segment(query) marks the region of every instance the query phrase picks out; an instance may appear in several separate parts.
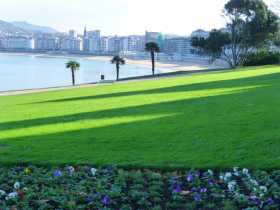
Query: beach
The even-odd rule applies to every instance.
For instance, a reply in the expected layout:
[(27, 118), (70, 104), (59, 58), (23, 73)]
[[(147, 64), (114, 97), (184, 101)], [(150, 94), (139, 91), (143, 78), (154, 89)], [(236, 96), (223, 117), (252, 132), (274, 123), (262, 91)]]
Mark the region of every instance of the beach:
[[(164, 61), (160, 60), (156, 61), (156, 68), (160, 68), (162, 72), (186, 71), (200, 70), (207, 69), (211, 69), (224, 68), (224, 66), (222, 65), (212, 64), (210, 63), (205, 59), (190, 58), (192, 59), (185, 61)], [(96, 61), (100, 61), (109, 62), (112, 58), (112, 56), (99, 56), (87, 55), (69, 54), (65, 54), (43, 53), (10, 53), (10, 52), (7, 54), (22, 55), (32, 55), (36, 57), (49, 58), (54, 58), (75, 59), (82, 59)], [(149, 60), (142, 60), (125, 58), (126, 62), (126, 64), (134, 65), (146, 67), (146, 68), (151, 66), (151, 61)]]

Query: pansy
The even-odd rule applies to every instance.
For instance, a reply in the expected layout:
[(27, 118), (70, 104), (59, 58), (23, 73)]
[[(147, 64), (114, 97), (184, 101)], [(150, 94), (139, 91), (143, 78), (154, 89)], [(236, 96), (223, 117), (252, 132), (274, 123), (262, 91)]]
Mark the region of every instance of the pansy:
[(107, 204), (108, 206), (110, 201), (109, 196), (105, 195), (102, 199), (101, 201), (103, 205), (107, 206)]
[(62, 176), (62, 172), (60, 170), (56, 170), (53, 172), (53, 176), (56, 177), (61, 177)]
[(4, 190), (0, 190), (0, 197), (6, 195), (6, 192)]
[(232, 181), (228, 183), (228, 189), (230, 192), (234, 192), (236, 187), (236, 181)]
[(249, 170), (245, 168), (242, 170), (243, 175), (249, 176)]
[(97, 172), (97, 169), (93, 168), (90, 169), (92, 176), (95, 176)]
[(212, 179), (209, 179), (208, 182), (209, 185), (213, 186), (215, 183), (216, 182)]
[(214, 174), (214, 172), (213, 171), (209, 169), (208, 171), (207, 171), (210, 176), (213, 176)]
[(85, 200), (87, 204), (88, 203), (92, 203), (94, 201), (94, 197), (92, 195), (88, 195), (90, 196), (87, 196)]
[(200, 191), (202, 193), (206, 193), (207, 192), (207, 188), (201, 188)]
[(30, 173), (31, 175), (32, 171), (30, 168), (25, 168), (24, 171), (24, 173), (29, 175)]
[(233, 170), (234, 173), (232, 173), (236, 176), (239, 176), (240, 175), (239, 168), (240, 167), (234, 167)]
[(255, 186), (259, 186), (258, 182), (254, 179), (250, 179), (250, 183)]
[(13, 193), (9, 193), (6, 197), (5, 199), (8, 200), (17, 198), (18, 194), (17, 192), (11, 192)]
[(219, 176), (220, 180), (227, 181), (225, 182), (230, 181), (231, 177), (232, 177), (232, 173), (228, 172), (224, 174), (222, 174)]
[(228, 172), (224, 175), (225, 181), (226, 181), (231, 179), (232, 175), (232, 173)]
[(19, 182), (15, 182), (14, 185), (14, 189), (18, 190), (20, 187), (20, 183)]
[(66, 171), (70, 173), (71, 174), (75, 172), (75, 168), (72, 166), (68, 166), (67, 168), (66, 166)]
[(178, 194), (182, 192), (180, 191), (182, 191), (180, 186), (177, 184), (173, 186), (172, 191), (173, 194)]
[(274, 203), (273, 199), (271, 198), (269, 198), (269, 199), (265, 201), (265, 205), (273, 205)]
[(193, 180), (193, 176), (191, 172), (189, 172), (186, 177), (186, 179), (188, 182), (192, 182)]
[(193, 197), (196, 202), (201, 202), (202, 200), (200, 194), (196, 193), (195, 193)]
[(266, 186), (260, 186), (260, 190), (264, 193), (266, 193), (268, 190)]
[(250, 196), (249, 201), (252, 203), (250, 204), (256, 205), (260, 205), (261, 203), (260, 199), (256, 196)]

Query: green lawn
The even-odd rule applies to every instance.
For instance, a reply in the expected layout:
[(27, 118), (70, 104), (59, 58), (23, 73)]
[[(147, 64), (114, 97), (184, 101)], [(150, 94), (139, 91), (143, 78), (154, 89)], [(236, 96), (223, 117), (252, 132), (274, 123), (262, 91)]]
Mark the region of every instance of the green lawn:
[(252, 168), (280, 168), (280, 66), (268, 66), (259, 68), (244, 69), (228, 72), (212, 73), (140, 82), (133, 82), (87, 88), (13, 96), (0, 97), (0, 163), (6, 164), (23, 162), (41, 164), (63, 164), (67, 163), (92, 164), (116, 164), (122, 166), (143, 167), (194, 167), (198, 168), (244, 166)]

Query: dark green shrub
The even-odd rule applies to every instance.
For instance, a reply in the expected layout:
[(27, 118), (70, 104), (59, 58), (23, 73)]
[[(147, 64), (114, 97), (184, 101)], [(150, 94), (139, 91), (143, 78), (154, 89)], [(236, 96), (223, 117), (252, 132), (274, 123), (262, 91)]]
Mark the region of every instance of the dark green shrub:
[(280, 63), (280, 53), (278, 52), (261, 51), (259, 52), (249, 54), (244, 64), (244, 66), (259, 66), (263, 65), (278, 64)]

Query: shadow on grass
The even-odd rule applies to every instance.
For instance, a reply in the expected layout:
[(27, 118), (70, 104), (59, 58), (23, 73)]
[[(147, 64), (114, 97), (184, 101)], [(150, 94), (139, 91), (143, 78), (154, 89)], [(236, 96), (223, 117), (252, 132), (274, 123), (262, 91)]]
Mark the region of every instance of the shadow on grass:
[[(237, 92), (232, 92), (222, 95), (192, 99), (188, 99), (154, 104), (78, 114), (58, 117), (53, 117), (5, 123), (0, 124), (1, 130), (31, 127), (41, 125), (49, 125), (88, 119), (97, 119), (127, 116), (135, 116), (165, 114), (175, 114), (171, 116), (126, 123), (117, 123), (113, 125), (68, 131), (64, 131), (48, 134), (41, 134), (0, 140), (7, 145), (0, 153), (0, 161), (62, 164), (72, 163), (79, 164), (94, 164), (98, 165), (115, 164), (122, 166), (137, 167), (142, 166), (149, 167), (174, 167), (183, 166), (200, 168), (209, 167), (230, 167), (235, 166), (268, 167), (277, 165), (275, 157), (280, 153), (278, 141), (274, 145), (269, 141), (264, 142), (256, 133), (260, 133), (261, 121), (249, 124), (248, 117), (254, 117), (256, 111), (265, 113), (269, 112), (269, 106), (259, 110), (252, 110), (246, 106), (252, 103), (257, 104), (270, 98), (270, 95), (276, 93), (271, 91), (278, 84), (279, 74), (273, 74), (259, 77), (210, 83), (195, 88), (200, 89), (242, 87), (246, 89)], [(187, 85), (174, 91), (188, 91), (192, 86)], [(260, 88), (247, 89), (245, 87), (255, 85), (264, 86)], [(156, 90), (164, 93), (171, 90), (165, 88)], [(250, 135), (245, 135), (243, 131), (249, 131)], [(147, 90), (145, 94), (152, 94)]]
[[(196, 102), (203, 101), (203, 99), (212, 96), (204, 96), (199, 99), (190, 99), (167, 102), (161, 102), (147, 105), (143, 105), (123, 108), (118, 108), (91, 112), (87, 112), (53, 117), (39, 118), (19, 121), (11, 122), (6, 122), (0, 123), (0, 131), (15, 129), (26, 128), (37, 126), (66, 123), (84, 120), (90, 120), (106, 118), (111, 118), (129, 116), (136, 116), (156, 114), (168, 114), (173, 111), (184, 110), (186, 105)], [(96, 100), (104, 98), (127, 96), (147, 95), (193, 91), (198, 90), (209, 90), (219, 88), (219, 89), (228, 88), (243, 87), (245, 92), (247, 86), (257, 86), (264, 89), (262, 86), (275, 85), (279, 83), (280, 79), (280, 73), (274, 73), (276, 74), (265, 75), (247, 78), (211, 82), (195, 84), (174, 86), (175, 87), (162, 88), (140, 91), (122, 92), (109, 94), (88, 96), (84, 97), (70, 98), (65, 99), (40, 102), (38, 103), (57, 103), (88, 100)], [(226, 92), (223, 94), (231, 94), (231, 92)]]
[(222, 80), (210, 82), (196, 83), (194, 84), (178, 85), (170, 87), (156, 88), (155, 89), (143, 90), (123, 92), (112, 93), (96, 95), (78, 97), (74, 97), (61, 99), (44, 101), (32, 103), (28, 103), (31, 104), (58, 103), (71, 102), (87, 100), (91, 100), (104, 99), (118, 97), (124, 97), (142, 95), (160, 94), (169, 93), (184, 92), (202, 90), (209, 90), (219, 88), (224, 88), (239, 87), (253, 85), (259, 85), (261, 79), (262, 85), (267, 79), (270, 83), (271, 80), (280, 81), (280, 73), (273, 73), (273, 74), (257, 76), (253, 77), (228, 80)]

